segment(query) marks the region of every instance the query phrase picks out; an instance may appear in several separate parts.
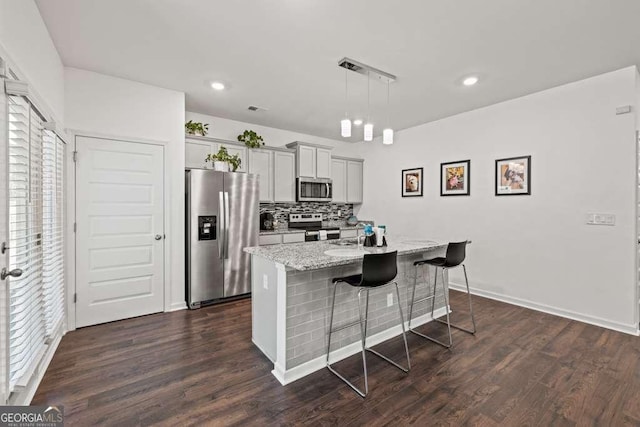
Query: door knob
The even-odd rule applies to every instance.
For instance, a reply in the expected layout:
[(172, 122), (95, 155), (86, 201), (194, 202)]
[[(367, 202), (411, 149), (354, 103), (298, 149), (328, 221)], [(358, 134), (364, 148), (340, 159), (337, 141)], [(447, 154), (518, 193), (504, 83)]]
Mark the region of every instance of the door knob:
[(160, 240), (162, 239), (162, 235), (158, 234), (155, 235), (155, 240)]
[(0, 272), (0, 280), (5, 280), (8, 276), (15, 277), (19, 277), (21, 276), (23, 272), (22, 270), (17, 268), (10, 271), (9, 272), (6, 268), (2, 268)]

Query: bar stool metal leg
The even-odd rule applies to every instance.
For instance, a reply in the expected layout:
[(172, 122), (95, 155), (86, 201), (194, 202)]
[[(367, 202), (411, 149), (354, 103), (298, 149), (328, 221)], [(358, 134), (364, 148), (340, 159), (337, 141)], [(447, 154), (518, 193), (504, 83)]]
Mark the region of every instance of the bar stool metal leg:
[[(414, 288), (412, 292), (412, 296), (410, 308), (409, 327), (409, 331), (417, 335), (429, 340), (446, 348), (450, 348), (452, 344), (452, 339), (450, 329), (448, 327), (449, 339), (449, 345), (439, 340), (417, 331), (410, 326), (411, 319), (414, 303), (431, 299), (431, 315), (432, 319), (437, 320), (439, 319), (434, 319), (435, 303), (435, 298), (437, 286), (437, 267), (434, 281), (433, 292), (428, 296), (417, 301), (415, 299), (415, 289), (417, 281), (417, 265), (416, 270), (416, 278), (414, 282)], [(430, 275), (428, 266), (426, 266), (426, 279), (427, 289), (430, 289)], [(448, 300), (445, 289), (445, 304), (447, 308), (447, 319), (449, 314), (448, 305)]]
[[(407, 360), (407, 368), (404, 367), (382, 354), (366, 346), (368, 318), (369, 295), (370, 289), (359, 289), (358, 294), (358, 302), (359, 322), (351, 323), (335, 330), (337, 331), (359, 323), (361, 330), (362, 353), (364, 380), (365, 385), (364, 392), (358, 388), (334, 369), (329, 362), (331, 335), (334, 331), (333, 326), (333, 316), (335, 308), (335, 295), (337, 286), (334, 287), (333, 300), (331, 309), (327, 350), (326, 365), (329, 370), (343, 381), (363, 398), (368, 394), (368, 378), (366, 358), (366, 350), (381, 358), (406, 373), (410, 370), (410, 359), (402, 309), (400, 305), (400, 296), (398, 286), (396, 282), (390, 282), (395, 285), (402, 331), (403, 338)], [(362, 312), (362, 306), (361, 295), (363, 291), (366, 292), (364, 316)]]
[[(476, 326), (475, 319), (473, 311), (471, 296), (467, 276), (466, 267), (463, 263), (462, 265), (464, 273), (466, 286), (469, 305), (470, 315), (473, 328), (472, 329), (468, 329), (458, 325), (448, 322), (449, 319), (447, 319), (447, 324), (456, 329), (472, 334), (476, 334)], [(435, 319), (439, 322), (444, 324), (445, 322), (439, 319)]]
[[(343, 376), (339, 373), (330, 365), (329, 361), (331, 338), (333, 330), (333, 318), (335, 306), (335, 295), (338, 282), (334, 284), (333, 300), (330, 317), (329, 333), (327, 350), (326, 365), (330, 372), (331, 372), (343, 381), (364, 399), (368, 393), (368, 381), (366, 359), (365, 349), (366, 331), (366, 324), (363, 326), (363, 320), (361, 302), (361, 296), (362, 288), (358, 292), (358, 303), (359, 321), (361, 332), (362, 353), (365, 389), (364, 393)], [(348, 324), (337, 330), (342, 329), (353, 325), (355, 324)], [(368, 289), (367, 291), (367, 301), (368, 299)], [(365, 314), (365, 320), (366, 318), (366, 312)]]

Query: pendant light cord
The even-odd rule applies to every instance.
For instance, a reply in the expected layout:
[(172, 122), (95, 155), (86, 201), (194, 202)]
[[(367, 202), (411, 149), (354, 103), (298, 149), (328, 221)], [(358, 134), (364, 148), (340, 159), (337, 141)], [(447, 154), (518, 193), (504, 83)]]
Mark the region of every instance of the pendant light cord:
[(367, 101), (368, 99), (367, 106), (367, 123), (370, 123), (370, 73), (371, 72), (367, 71)]
[(345, 67), (345, 117), (348, 117), (348, 71)]
[(390, 91), (389, 86), (390, 88), (390, 83), (388, 79), (387, 84), (387, 127), (391, 126), (390, 125), (390, 112), (389, 114), (390, 108)]

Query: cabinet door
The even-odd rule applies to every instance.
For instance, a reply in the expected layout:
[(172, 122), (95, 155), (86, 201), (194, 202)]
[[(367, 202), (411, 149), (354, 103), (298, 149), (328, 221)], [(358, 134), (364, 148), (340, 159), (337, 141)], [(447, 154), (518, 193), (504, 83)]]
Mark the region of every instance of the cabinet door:
[(258, 149), (253, 149), (249, 151), (249, 173), (255, 174), (259, 174), (259, 196), (261, 202), (274, 202), (273, 191), (273, 151)]
[(333, 193), (332, 202), (337, 203), (347, 203), (347, 165), (345, 160), (337, 159), (332, 159), (332, 169)]
[(283, 243), (282, 242), (282, 235), (280, 234), (270, 234), (266, 235), (259, 235), (259, 239), (258, 239), (260, 247), (261, 246), (277, 244)]
[(320, 148), (316, 148), (316, 177), (321, 178), (332, 178), (331, 170), (332, 162), (331, 154), (331, 150)]
[(353, 161), (347, 161), (347, 203), (362, 203), (363, 195), (363, 162)]
[(316, 148), (303, 146), (298, 146), (298, 176), (303, 177), (307, 177), (316, 178)]
[(295, 153), (274, 151), (274, 198), (276, 202), (295, 202)]
[(247, 148), (245, 147), (235, 145), (231, 145), (219, 144), (226, 147), (229, 155), (239, 155), (241, 162), (241, 164), (237, 171), (238, 172), (246, 172), (248, 169), (247, 165), (248, 161), (247, 154)]
[(282, 243), (294, 243), (305, 242), (305, 233), (292, 233), (290, 234), (283, 234), (282, 239)]
[(205, 159), (210, 152), (210, 144), (206, 143), (201, 143), (185, 142), (185, 168), (208, 168), (209, 166), (205, 161)]

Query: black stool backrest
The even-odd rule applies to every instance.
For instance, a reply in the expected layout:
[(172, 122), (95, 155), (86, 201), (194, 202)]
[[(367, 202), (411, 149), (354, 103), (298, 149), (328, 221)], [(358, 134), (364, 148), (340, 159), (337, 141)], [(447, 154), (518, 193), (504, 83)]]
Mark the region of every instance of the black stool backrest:
[(445, 260), (445, 267), (454, 267), (459, 265), (465, 260), (466, 254), (466, 250), (467, 240), (462, 242), (450, 242), (447, 247), (446, 255)]
[(362, 266), (362, 280), (359, 286), (368, 287), (374, 287), (383, 285), (389, 283), (397, 276), (397, 251), (396, 251), (377, 254), (366, 254), (363, 259)]

